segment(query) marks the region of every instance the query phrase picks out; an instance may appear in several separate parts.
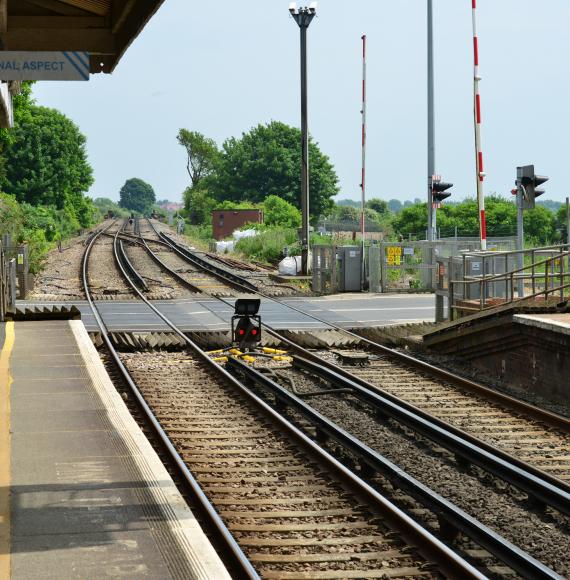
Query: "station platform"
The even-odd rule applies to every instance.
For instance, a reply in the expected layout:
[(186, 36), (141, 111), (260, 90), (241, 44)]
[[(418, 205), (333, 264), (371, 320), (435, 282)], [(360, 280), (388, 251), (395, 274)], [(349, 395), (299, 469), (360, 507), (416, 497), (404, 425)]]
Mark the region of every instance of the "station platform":
[(451, 323), (444, 323), (423, 336), (423, 345), (426, 349), (462, 360), (492, 379), (498, 379), (504, 384), (527, 395), (537, 396), (550, 403), (567, 405), (570, 392), (568, 377), (570, 373), (570, 306), (564, 303), (558, 306), (512, 305), (461, 318)]
[(0, 325), (0, 576), (2, 580), (134, 578), (154, 579), (231, 578), (152, 447), (131, 416), (121, 397), (112, 384), (82, 322), (70, 320), (8, 322)]

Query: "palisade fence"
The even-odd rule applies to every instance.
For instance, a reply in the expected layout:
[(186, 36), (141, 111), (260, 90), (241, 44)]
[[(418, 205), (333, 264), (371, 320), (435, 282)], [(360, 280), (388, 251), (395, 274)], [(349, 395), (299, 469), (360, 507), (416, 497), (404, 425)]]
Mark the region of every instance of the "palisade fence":
[(464, 252), (461, 256), (441, 257), (437, 260), (436, 321), (453, 320), (463, 316), (518, 302), (524, 300), (533, 305), (539, 305), (551, 302), (562, 303), (570, 299), (570, 244), (497, 252)]
[[(454, 238), (431, 241), (406, 241), (400, 242), (372, 241), (365, 247), (365, 263), (364, 290), (371, 292), (435, 292), (438, 282), (438, 260), (447, 259), (453, 256), (460, 256), (467, 252), (476, 252), (481, 244), (478, 238)], [(319, 294), (332, 294), (342, 289), (341, 278), (343, 274), (339, 264), (337, 245), (314, 245), (313, 250), (313, 291)], [(516, 246), (516, 238), (490, 238), (487, 245), (491, 252), (513, 251)]]
[(0, 322), (4, 322), (8, 314), (12, 314), (15, 310), (16, 300), (17, 276), (16, 257), (9, 258), (10, 252), (6, 250), (9, 241), (9, 237), (3, 235), (0, 241)]

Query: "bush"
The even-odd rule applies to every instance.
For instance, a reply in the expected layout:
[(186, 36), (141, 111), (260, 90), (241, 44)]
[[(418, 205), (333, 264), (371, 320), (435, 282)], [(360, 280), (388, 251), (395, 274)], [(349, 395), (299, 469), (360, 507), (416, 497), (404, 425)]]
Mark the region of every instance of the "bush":
[(264, 223), (269, 226), (278, 226), (290, 228), (296, 228), (300, 227), (302, 218), (300, 210), (290, 203), (275, 195), (270, 195), (265, 200), (263, 204), (264, 210)]
[(274, 227), (261, 232), (256, 237), (245, 238), (241, 239), (236, 245), (236, 249), (251, 259), (276, 264), (283, 256), (283, 249), (287, 246), (296, 243), (298, 238), (296, 229)]

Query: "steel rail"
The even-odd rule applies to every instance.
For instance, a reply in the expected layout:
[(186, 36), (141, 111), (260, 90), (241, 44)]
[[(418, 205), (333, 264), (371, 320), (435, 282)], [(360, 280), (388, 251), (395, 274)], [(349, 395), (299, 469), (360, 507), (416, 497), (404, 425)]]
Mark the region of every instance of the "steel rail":
[(250, 380), (270, 393), (281, 402), (299, 412), (329, 438), (334, 440), (356, 456), (374, 472), (381, 473), (399, 488), (405, 490), (441, 517), (456, 530), (466, 535), (524, 577), (531, 579), (560, 579), (558, 574), (516, 546), (416, 479), (313, 408), (298, 397), (262, 373), (234, 357), (230, 357), (227, 365), (236, 371), (240, 376)]
[(123, 228), (118, 229), (114, 237), (114, 250), (116, 258), (130, 274), (134, 282), (138, 288), (146, 292), (149, 290), (148, 286), (142, 277), (134, 267), (126, 254), (123, 244), (123, 240), (118, 238), (120, 233), (125, 226), (123, 224)]
[(239, 290), (244, 290), (248, 293), (257, 292), (257, 287), (242, 277), (214, 265), (194, 254), (180, 245), (163, 233), (159, 232), (159, 236), (170, 245), (175, 252), (183, 257), (192, 264), (201, 269), (204, 270), (220, 280)]
[[(179, 273), (175, 271), (164, 263), (148, 245), (147, 240), (141, 236), (142, 243), (152, 260), (154, 261), (162, 268), (172, 277), (176, 280), (182, 285), (193, 292), (202, 294), (203, 290), (199, 287), (193, 284), (182, 277)], [(163, 245), (167, 245), (166, 243)]]
[(382, 513), (389, 525), (398, 530), (402, 537), (418, 548), (418, 552), (429, 558), (440, 566), (441, 570), (454, 578), (485, 578), (482, 574), (442, 542), (397, 507), (318, 445), (265, 402), (225, 369), (214, 361), (193, 341), (188, 337), (167, 317), (158, 310), (138, 289), (131, 281), (127, 273), (118, 262), (125, 279), (131, 283), (133, 289), (151, 310), (155, 312), (177, 335), (181, 337), (200, 359), (234, 387), (242, 395), (253, 404), (284, 432), (315, 457), (322, 464), (353, 490), (355, 494), (364, 497)]
[(486, 450), (477, 439), (469, 441), (460, 430), (452, 430), (448, 424), (424, 413), (423, 416), (414, 408), (408, 405), (403, 405), (401, 400), (381, 394), (371, 385), (364, 386), (362, 381), (356, 381), (354, 377), (341, 374), (318, 362), (310, 361), (294, 355), (293, 360), (294, 366), (305, 370), (324, 379), (339, 388), (351, 388), (354, 394), (401, 423), (406, 425), (459, 456), (510, 483), (542, 503), (553, 507), (565, 515), (570, 515), (570, 494), (563, 486), (562, 482), (535, 468), (521, 462), (517, 465), (511, 456), (489, 445)]
[[(303, 359), (308, 365), (310, 360), (320, 368), (325, 368), (334, 376), (338, 376), (359, 386), (363, 391), (379, 397), (400, 409), (399, 420), (414, 418), (415, 426), (423, 428), (426, 436), (437, 441), (442, 445), (453, 449), (457, 456), (476, 464), (522, 489), (541, 502), (554, 507), (563, 513), (569, 513), (570, 485), (563, 481), (442, 420), (437, 418), (388, 392), (359, 378), (343, 368), (326, 361), (285, 337), (267, 323), (263, 323), (270, 333), (302, 356), (296, 360), (299, 365)], [(517, 405), (509, 405), (517, 400), (484, 387), (481, 387), (477, 394), (488, 391), (509, 408), (515, 407), (516, 412), (523, 412), (548, 424), (550, 419), (554, 419), (554, 427), (559, 428), (560, 421), (570, 424), (567, 419), (524, 403)], [(442, 370), (402, 354), (407, 363), (409, 359), (420, 364), (422, 372), (427, 372), (425, 366), (430, 370)], [(363, 339), (363, 341), (391, 354), (400, 354), (374, 342)], [(447, 372), (441, 371), (449, 380), (456, 379), (478, 386), (477, 384)], [(215, 297), (231, 308), (232, 303), (220, 297)], [(261, 296), (281, 302), (258, 292)], [(493, 462), (486, 459), (493, 458)]]
[[(449, 382), (455, 386), (463, 389), (505, 406), (511, 410), (545, 423), (566, 433), (570, 433), (570, 419), (552, 412), (544, 410), (525, 402), (512, 397), (433, 365), (415, 358), (408, 354), (397, 351), (379, 343), (364, 337), (357, 333), (325, 320), (274, 297), (268, 295), (256, 289), (255, 293), (264, 298), (277, 303), (335, 330), (357, 339), (369, 347), (377, 354), (388, 355), (395, 359), (406, 363), (422, 372), (426, 373), (437, 379)], [(264, 327), (271, 331), (275, 336), (290, 345), (302, 349), (305, 353), (309, 352), (281, 335), (278, 330), (263, 322)], [(227, 304), (229, 303), (221, 297), (214, 297)], [(159, 236), (155, 227), (149, 219), (150, 225)], [(339, 372), (344, 369), (336, 368)], [(172, 241), (172, 245), (176, 245), (176, 242)]]
[[(177, 469), (186, 489), (199, 507), (203, 516), (207, 517), (215, 532), (216, 539), (227, 549), (227, 553), (232, 564), (242, 577), (255, 579), (259, 577), (212, 505), (182, 459), (144, 399), (129, 372), (122, 362), (110, 339), (108, 330), (91, 295), (89, 287), (88, 267), (89, 257), (93, 246), (102, 232), (98, 232), (91, 240), (84, 253), (82, 264), (82, 277), (85, 295), (101, 332), (101, 336), (116, 365), (144, 414), (146, 419), (160, 442), (166, 453)], [(115, 259), (124, 275), (126, 274), (118, 257), (115, 245)], [(145, 298), (134, 284), (133, 288), (141, 297)]]

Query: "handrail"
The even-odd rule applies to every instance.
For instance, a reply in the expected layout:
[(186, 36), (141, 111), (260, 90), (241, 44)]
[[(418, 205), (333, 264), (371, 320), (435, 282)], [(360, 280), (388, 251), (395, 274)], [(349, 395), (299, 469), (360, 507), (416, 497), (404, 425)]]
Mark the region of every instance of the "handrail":
[[(528, 266), (507, 272), (493, 275), (491, 276), (483, 275), (480, 277), (469, 280), (466, 279), (462, 280), (453, 280), (448, 282), (453, 284), (460, 283), (466, 284), (477, 283), (481, 281), (504, 281), (513, 274), (526, 270), (530, 268), (535, 268), (544, 264), (550, 263), (554, 260), (558, 260), (568, 256), (570, 256), (570, 251), (564, 252), (552, 257), (539, 262), (534, 262)], [(565, 272), (558, 275), (569, 275), (570, 272)], [(542, 274), (535, 277), (543, 278)], [(533, 274), (527, 277), (535, 276)]]
[(570, 243), (560, 244), (548, 246), (544, 246), (537, 248), (518, 250), (492, 251), (487, 251), (483, 252), (479, 251), (475, 252), (466, 251), (465, 255), (470, 256), (484, 256), (486, 257), (511, 255), (523, 253), (528, 253), (533, 254), (539, 252), (564, 248), (569, 248), (570, 252)]

